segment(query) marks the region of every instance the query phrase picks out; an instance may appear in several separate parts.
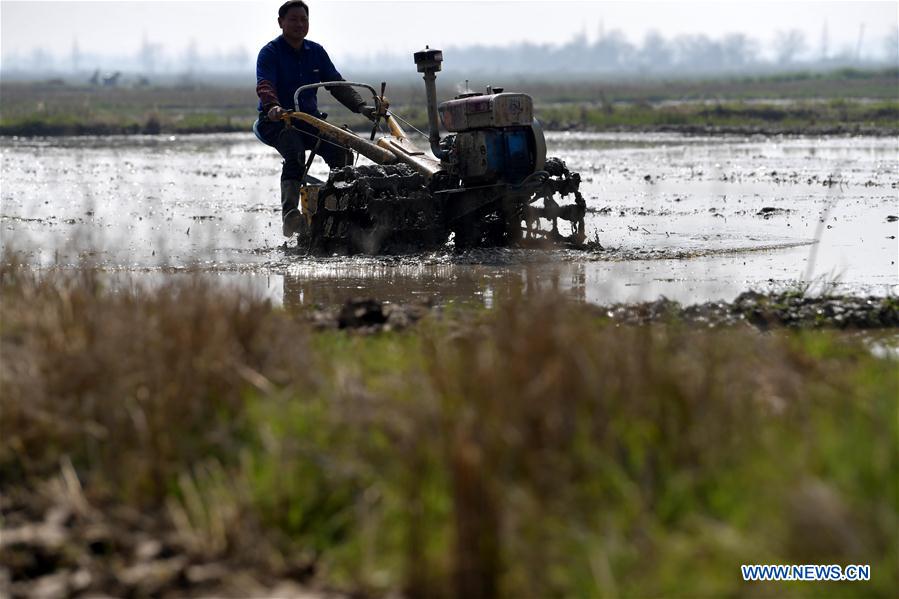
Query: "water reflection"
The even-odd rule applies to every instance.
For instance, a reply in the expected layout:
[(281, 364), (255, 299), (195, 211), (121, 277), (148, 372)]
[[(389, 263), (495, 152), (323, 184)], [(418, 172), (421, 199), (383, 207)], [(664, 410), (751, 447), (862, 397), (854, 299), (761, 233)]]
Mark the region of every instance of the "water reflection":
[(300, 311), (315, 307), (338, 305), (351, 298), (375, 298), (386, 302), (403, 303), (414, 301), (425, 301), (440, 305), (460, 303), (476, 304), (489, 308), (512, 297), (550, 292), (578, 302), (587, 301), (587, 267), (583, 264), (570, 263), (566, 264), (523, 265), (516, 267), (486, 267), (475, 265), (445, 265), (428, 267), (409, 273), (400, 268), (376, 269), (345, 267), (326, 275), (309, 268), (289, 268), (278, 273), (282, 282), (281, 301), (285, 308), (292, 311)]

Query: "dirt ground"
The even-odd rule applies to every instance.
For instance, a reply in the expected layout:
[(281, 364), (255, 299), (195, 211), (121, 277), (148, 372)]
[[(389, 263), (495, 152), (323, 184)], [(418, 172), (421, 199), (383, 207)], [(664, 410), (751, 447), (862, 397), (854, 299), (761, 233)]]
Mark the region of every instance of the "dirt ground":
[[(118, 277), (154, 280), (194, 269), (252, 288), (287, 306), (339, 305), (352, 295), (397, 302), (428, 298), (438, 303), (471, 302), (488, 306), (507, 293), (555, 289), (578, 301), (605, 304), (656, 300), (661, 295), (685, 304), (734, 298), (747, 289), (766, 291), (811, 287), (842, 294), (889, 295), (899, 291), (897, 268), (899, 150), (893, 138), (845, 137), (684, 136), (675, 134), (615, 134), (551, 133), (546, 136), (550, 155), (559, 156), (583, 177), (588, 236), (604, 248), (590, 252), (495, 249), (455, 254), (451, 248), (422, 256), (311, 259), (301, 255), (280, 236), (278, 193), (279, 157), (248, 134), (31, 139), (3, 138), (0, 224), (4, 246), (19, 251), (27, 263), (74, 265), (87, 258)], [(312, 174), (324, 178), (326, 166), (316, 161)]]

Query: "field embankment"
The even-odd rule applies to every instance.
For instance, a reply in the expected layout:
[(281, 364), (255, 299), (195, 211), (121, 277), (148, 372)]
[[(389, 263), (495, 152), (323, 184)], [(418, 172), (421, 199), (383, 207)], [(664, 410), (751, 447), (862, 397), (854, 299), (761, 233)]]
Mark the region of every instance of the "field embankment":
[[(835, 134), (895, 135), (899, 130), (899, 75), (895, 70), (871, 71), (844, 70), (826, 74), (797, 73), (793, 75), (692, 80), (599, 81), (579, 79), (549, 82), (515, 78), (505, 82), (506, 89), (528, 92), (535, 98), (537, 116), (548, 129), (599, 131), (676, 131), (693, 133)], [(42, 83), (3, 82), (0, 135), (39, 136), (133, 134), (172, 134), (249, 131), (255, 117), (256, 98), (252, 87), (231, 88), (202, 85), (123, 87), (90, 87), (57, 81)], [(421, 82), (405, 79), (388, 87), (392, 109), (421, 130), (428, 128)], [(365, 121), (335, 104), (327, 93), (321, 92), (321, 108), (332, 115), (331, 120), (365, 130)], [(454, 82), (449, 76), (437, 96), (446, 99), (455, 95)]]
[[(896, 359), (875, 356), (862, 338), (832, 331), (776, 329), (763, 334), (748, 326), (693, 327), (673, 317), (648, 326), (620, 325), (604, 312), (552, 298), (512, 300), (494, 310), (435, 311), (404, 331), (362, 335), (314, 327), (316, 319), (275, 309), (267, 302), (196, 279), (174, 280), (152, 288), (107, 289), (95, 270), (40, 272), (9, 263), (0, 270), (0, 484), (3, 488), (0, 557), (14, 597), (52, 584), (64, 594), (89, 591), (115, 595), (299, 594), (302, 590), (376, 596), (396, 590), (415, 596), (717, 596), (755, 593), (829, 596), (891, 596), (898, 582)], [(743, 583), (741, 563), (871, 564), (869, 583)]]

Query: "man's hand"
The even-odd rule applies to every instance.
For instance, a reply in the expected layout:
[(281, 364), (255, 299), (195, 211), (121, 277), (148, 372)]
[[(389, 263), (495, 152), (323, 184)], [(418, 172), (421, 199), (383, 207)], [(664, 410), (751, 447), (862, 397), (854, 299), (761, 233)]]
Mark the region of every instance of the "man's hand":
[(360, 107), (360, 113), (371, 121), (376, 121), (377, 117), (377, 111), (376, 107), (368, 105), (364, 105)]
[(280, 106), (276, 105), (269, 109), (267, 114), (267, 118), (271, 121), (277, 121), (286, 111)]

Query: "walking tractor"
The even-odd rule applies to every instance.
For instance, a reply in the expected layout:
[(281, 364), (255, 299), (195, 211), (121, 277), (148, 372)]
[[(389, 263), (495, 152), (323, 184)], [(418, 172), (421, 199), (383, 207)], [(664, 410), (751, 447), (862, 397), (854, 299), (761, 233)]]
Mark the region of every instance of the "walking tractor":
[[(438, 105), (436, 98), (436, 73), (441, 70), (442, 51), (427, 48), (414, 54), (415, 63), (425, 82), (431, 155), (413, 145), (389, 109), (383, 82), (379, 93), (370, 85), (345, 81), (316, 83), (299, 87), (293, 97), (297, 108), (300, 94), (316, 87), (351, 86), (368, 90), (374, 99), (375, 123), (369, 139), (298, 110), (282, 114), (288, 128), (295, 119), (315, 127), (321, 141), (344, 146), (370, 159), (375, 165), (350, 166), (334, 169), (324, 184), (305, 176), (300, 198), (306, 224), (299, 234), (299, 243), (314, 254), (403, 253), (439, 248), (452, 237), (456, 248), (547, 243), (577, 246), (584, 244), (585, 201), (579, 191), (580, 175), (570, 172), (562, 160), (547, 157), (543, 131), (534, 116), (531, 96), (488, 87), (485, 93), (465, 93)], [(559, 229), (559, 219), (570, 223), (571, 232), (565, 236)], [(390, 133), (374, 140), (382, 120)], [(560, 204), (553, 197), (573, 197), (573, 203)], [(449, 135), (440, 137), (438, 118)], [(316, 153), (312, 150), (306, 170)]]

